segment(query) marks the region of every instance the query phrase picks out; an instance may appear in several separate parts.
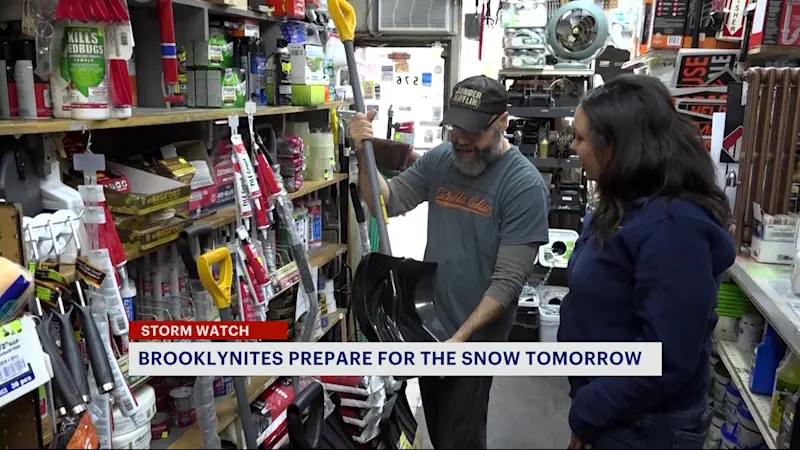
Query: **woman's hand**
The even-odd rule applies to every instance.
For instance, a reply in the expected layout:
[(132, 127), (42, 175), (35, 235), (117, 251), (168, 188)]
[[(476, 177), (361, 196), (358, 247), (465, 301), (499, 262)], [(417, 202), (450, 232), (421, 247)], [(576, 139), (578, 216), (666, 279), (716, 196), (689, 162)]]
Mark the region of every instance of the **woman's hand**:
[(349, 123), (348, 128), (349, 134), (351, 139), (351, 143), (357, 151), (360, 151), (362, 147), (361, 145), (363, 140), (369, 140), (373, 139), (373, 130), (371, 122), (376, 115), (376, 111), (372, 110), (367, 112), (367, 114), (357, 113)]
[(572, 432), (571, 434), (570, 442), (568, 448), (568, 449), (572, 449), (576, 450), (583, 449), (591, 449), (591, 445), (583, 445), (583, 444), (580, 439), (578, 439)]

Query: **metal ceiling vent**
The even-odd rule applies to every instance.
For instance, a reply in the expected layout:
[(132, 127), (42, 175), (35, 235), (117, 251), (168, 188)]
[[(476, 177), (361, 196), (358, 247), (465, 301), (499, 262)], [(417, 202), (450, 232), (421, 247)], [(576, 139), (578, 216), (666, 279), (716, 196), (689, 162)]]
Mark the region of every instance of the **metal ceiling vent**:
[(452, 0), (377, 0), (377, 24), (378, 32), (390, 34), (426, 34), (443, 35), (454, 34), (454, 23), (453, 16), (454, 6)]

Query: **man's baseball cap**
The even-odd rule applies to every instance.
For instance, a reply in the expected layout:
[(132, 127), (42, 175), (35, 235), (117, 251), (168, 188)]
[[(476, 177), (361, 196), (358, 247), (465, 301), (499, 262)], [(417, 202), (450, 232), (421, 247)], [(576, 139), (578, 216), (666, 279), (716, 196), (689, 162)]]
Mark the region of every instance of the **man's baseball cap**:
[(448, 108), (444, 114), (443, 120), (440, 125), (450, 125), (472, 133), (481, 133), (486, 130), (492, 118), (507, 111), (508, 96), (504, 85), (497, 80), (482, 75), (470, 77), (461, 81), (454, 87)]

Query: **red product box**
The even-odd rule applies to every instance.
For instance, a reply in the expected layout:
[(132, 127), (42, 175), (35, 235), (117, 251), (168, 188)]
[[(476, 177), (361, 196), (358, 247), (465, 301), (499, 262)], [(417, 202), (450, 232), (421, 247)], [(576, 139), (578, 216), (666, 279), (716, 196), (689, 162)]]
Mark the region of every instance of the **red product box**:
[(305, 17), (305, 0), (265, 0), (266, 5), (273, 8), (273, 16), (281, 16), (302, 19)]
[(762, 45), (800, 46), (800, 0), (758, 0), (756, 5), (751, 34), (749, 41), (750, 49)]

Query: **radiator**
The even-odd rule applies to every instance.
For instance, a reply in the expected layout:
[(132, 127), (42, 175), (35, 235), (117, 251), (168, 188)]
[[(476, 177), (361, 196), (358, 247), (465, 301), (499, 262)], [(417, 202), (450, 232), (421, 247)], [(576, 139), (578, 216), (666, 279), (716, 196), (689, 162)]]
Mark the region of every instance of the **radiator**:
[(747, 89), (742, 152), (739, 163), (738, 190), (734, 210), (734, 239), (739, 251), (743, 243), (749, 242), (755, 225), (753, 219), (753, 203), (759, 204), (764, 213), (772, 215), (786, 213), (789, 207), (800, 125), (800, 94), (798, 88), (800, 81), (800, 68), (751, 68), (745, 74)]

